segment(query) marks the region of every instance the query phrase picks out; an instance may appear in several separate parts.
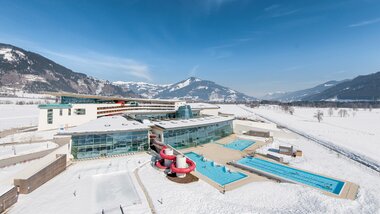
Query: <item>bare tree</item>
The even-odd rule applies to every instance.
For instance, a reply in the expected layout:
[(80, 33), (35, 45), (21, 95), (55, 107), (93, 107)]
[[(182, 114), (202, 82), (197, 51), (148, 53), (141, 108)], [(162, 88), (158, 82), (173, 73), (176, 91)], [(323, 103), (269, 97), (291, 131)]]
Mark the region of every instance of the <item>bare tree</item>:
[(323, 119), (323, 115), (324, 115), (322, 111), (318, 110), (315, 114), (314, 117), (317, 118), (318, 122), (321, 122)]
[(281, 105), (281, 109), (285, 112), (290, 114), (293, 115), (295, 111), (294, 107), (287, 105)]
[(329, 108), (328, 110), (328, 114), (331, 118), (333, 116), (334, 112), (335, 111), (331, 108)]
[(289, 107), (288, 111), (292, 116), (294, 114), (295, 110), (295, 108), (293, 107)]
[(347, 117), (348, 115), (348, 113), (346, 109), (341, 109), (338, 111), (338, 115), (341, 117)]

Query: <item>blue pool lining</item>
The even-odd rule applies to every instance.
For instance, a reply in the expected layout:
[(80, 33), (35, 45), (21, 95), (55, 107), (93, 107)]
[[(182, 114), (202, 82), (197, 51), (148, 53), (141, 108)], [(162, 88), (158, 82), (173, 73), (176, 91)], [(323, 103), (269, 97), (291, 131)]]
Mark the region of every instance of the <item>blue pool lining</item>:
[(186, 155), (190, 154), (188, 153), (194, 153), (192, 154), (200, 156), (206, 160), (206, 162), (210, 162), (212, 165), (214, 162), (215, 166), (219, 166), (225, 168), (226, 168), (232, 173), (236, 173), (243, 176), (235, 180), (231, 181), (227, 183), (221, 184), (214, 180), (210, 177), (205, 174), (202, 173), (201, 170), (196, 169), (195, 171), (199, 173), (203, 176), (207, 178), (209, 180), (218, 185), (222, 187), (224, 187), (238, 181), (248, 178), (248, 175), (245, 174), (241, 172), (236, 170), (232, 170), (230, 169), (226, 166), (222, 164), (217, 163), (214, 161), (207, 158), (200, 154), (193, 152), (188, 152), (184, 154), (185, 156), (195, 162), (195, 163), (197, 167), (197, 162)]
[[(305, 186), (312, 187), (312, 188), (321, 190), (332, 194), (339, 195), (340, 195), (346, 184), (346, 182), (320, 175), (304, 170), (299, 169), (287, 166), (273, 162), (257, 158), (258, 159), (268, 162), (280, 165), (284, 167), (286, 167), (301, 171), (321, 177), (325, 177), (323, 178), (334, 180), (339, 182), (336, 188), (340, 188), (339, 193), (332, 192), (310, 185), (300, 182), (293, 180), (287, 178), (281, 177), (278, 175), (273, 174), (269, 172), (264, 171), (250, 166), (237, 162), (239, 161), (231, 162), (232, 165), (245, 169), (249, 171), (255, 171), (267, 176), (279, 179), (280, 180), (298, 184)], [(343, 185), (340, 184), (343, 183)]]

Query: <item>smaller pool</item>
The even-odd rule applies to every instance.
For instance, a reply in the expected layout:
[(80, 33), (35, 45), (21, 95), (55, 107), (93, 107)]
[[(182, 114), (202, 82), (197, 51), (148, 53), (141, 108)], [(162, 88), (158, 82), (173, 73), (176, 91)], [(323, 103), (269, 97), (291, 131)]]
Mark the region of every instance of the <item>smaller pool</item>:
[(344, 186), (344, 182), (323, 176), (294, 168), (272, 162), (257, 158), (251, 157), (246, 157), (236, 162), (238, 163), (247, 166), (260, 172), (268, 173), (269, 174), (295, 183), (299, 183), (303, 184), (339, 195)]
[(185, 155), (190, 159), (196, 163), (196, 171), (209, 178), (220, 185), (223, 186), (236, 181), (244, 178), (248, 176), (244, 174), (239, 172), (232, 172), (229, 170), (224, 166), (220, 165), (216, 165), (215, 162), (206, 160), (203, 156), (193, 152), (185, 153)]
[(242, 151), (254, 144), (255, 144), (255, 142), (250, 140), (238, 139), (228, 144), (224, 145), (224, 147), (236, 150)]

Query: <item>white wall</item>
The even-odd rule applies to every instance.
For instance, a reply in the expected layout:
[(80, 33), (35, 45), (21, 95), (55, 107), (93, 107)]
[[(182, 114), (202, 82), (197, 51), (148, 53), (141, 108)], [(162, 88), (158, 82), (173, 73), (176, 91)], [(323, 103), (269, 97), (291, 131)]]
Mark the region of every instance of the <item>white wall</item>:
[[(53, 109), (53, 123), (48, 125), (47, 120), (47, 110), (49, 109), (40, 109), (39, 115), (39, 119), (38, 130), (44, 130), (64, 128), (75, 126), (88, 122), (97, 118), (97, 109), (98, 105), (96, 104), (72, 104), (71, 115), (68, 115), (68, 109), (63, 109), (62, 116), (60, 114), (60, 109)], [(86, 109), (86, 114), (84, 115), (79, 115), (75, 114), (75, 109), (80, 109), (78, 108), (82, 108)]]

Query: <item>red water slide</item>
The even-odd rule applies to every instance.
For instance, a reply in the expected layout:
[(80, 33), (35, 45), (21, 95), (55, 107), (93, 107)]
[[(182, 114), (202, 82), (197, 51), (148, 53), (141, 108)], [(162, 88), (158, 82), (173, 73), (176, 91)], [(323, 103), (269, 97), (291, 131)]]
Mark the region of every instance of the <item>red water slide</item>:
[(191, 160), (187, 158), (186, 159), (186, 163), (188, 164), (188, 168), (178, 168), (175, 166), (175, 162), (173, 161), (170, 167), (171, 171), (175, 173), (189, 173), (195, 169), (196, 167), (195, 163)]
[(164, 153), (164, 152), (167, 147), (165, 146), (164, 145), (160, 152), (161, 159), (155, 162), (156, 167), (160, 168), (161, 169), (167, 169), (167, 168), (164, 164), (165, 159), (173, 161), (172, 162), (172, 164), (170, 166), (170, 170), (174, 173), (189, 173), (194, 170), (196, 166), (194, 162), (191, 160), (187, 158), (186, 159), (186, 163), (190, 166), (187, 168), (177, 168), (175, 165), (176, 156), (174, 155), (168, 155)]
[(163, 146), (160, 152), (160, 155), (162, 159), (159, 160), (155, 162), (156, 167), (160, 168), (161, 169), (165, 169), (169, 168), (165, 166), (164, 163), (165, 159), (174, 161), (176, 157), (175, 155), (168, 155), (164, 153), (164, 152), (167, 147), (165, 146)]

